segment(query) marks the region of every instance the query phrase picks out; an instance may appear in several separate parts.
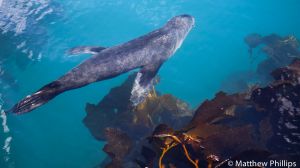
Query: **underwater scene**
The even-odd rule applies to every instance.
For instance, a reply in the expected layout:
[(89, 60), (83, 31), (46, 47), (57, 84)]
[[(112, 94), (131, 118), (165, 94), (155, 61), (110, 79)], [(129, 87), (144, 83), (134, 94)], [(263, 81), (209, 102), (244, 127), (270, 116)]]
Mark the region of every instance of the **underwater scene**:
[(0, 0), (0, 168), (183, 168), (278, 167), (295, 168), (300, 167), (300, 99), (300, 0), (292, 0), (126, 0)]

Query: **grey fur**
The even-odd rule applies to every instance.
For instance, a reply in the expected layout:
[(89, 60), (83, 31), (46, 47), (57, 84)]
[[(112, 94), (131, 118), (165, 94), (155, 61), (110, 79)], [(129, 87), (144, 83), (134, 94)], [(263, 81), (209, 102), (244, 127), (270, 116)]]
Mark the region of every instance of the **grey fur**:
[(65, 91), (82, 87), (94, 82), (101, 81), (107, 79), (109, 79), (137, 68), (142, 68), (140, 72), (142, 76), (140, 80), (140, 84), (142, 87), (148, 85), (156, 74), (160, 66), (171, 56), (175, 53), (193, 26), (194, 24), (194, 18), (189, 15), (182, 15), (174, 17), (170, 20), (162, 27), (145, 35), (125, 43), (112, 47), (103, 49), (61, 77), (57, 80), (45, 86), (32, 95), (28, 96), (15, 105), (11, 111), (18, 114), (28, 112), (44, 104), (59, 94)]

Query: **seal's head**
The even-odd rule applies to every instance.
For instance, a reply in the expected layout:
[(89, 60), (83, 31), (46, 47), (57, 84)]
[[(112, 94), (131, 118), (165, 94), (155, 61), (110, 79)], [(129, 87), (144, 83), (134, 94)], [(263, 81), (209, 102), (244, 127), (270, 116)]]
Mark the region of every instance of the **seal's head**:
[(171, 36), (176, 40), (176, 44), (173, 53), (180, 47), (183, 41), (192, 28), (194, 27), (195, 21), (194, 17), (190, 15), (185, 14), (183, 15), (176, 16), (169, 20), (167, 23), (164, 27), (164, 28), (168, 33)]
[(185, 14), (183, 15), (176, 16), (169, 20), (166, 25), (167, 28), (170, 28), (178, 32), (184, 36), (181, 38), (184, 38), (194, 26), (195, 22), (195, 21), (194, 17), (190, 15)]

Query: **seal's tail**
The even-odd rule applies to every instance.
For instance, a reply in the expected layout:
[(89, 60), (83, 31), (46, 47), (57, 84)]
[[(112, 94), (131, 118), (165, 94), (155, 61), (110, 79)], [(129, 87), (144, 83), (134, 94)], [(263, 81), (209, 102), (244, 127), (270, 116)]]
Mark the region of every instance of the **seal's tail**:
[(62, 92), (60, 90), (59, 92), (60, 84), (57, 82), (55, 81), (51, 83), (46, 85), (36, 92), (34, 94), (30, 95), (23, 99), (19, 102), (10, 110), (9, 111), (16, 114), (21, 114), (29, 112), (42, 105), (46, 103)]

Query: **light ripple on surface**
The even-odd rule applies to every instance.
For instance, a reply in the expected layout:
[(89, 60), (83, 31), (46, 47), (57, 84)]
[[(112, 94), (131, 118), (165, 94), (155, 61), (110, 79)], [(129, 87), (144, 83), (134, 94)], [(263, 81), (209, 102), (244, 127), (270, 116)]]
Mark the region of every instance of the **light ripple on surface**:
[(35, 24), (45, 16), (52, 13), (54, 11), (53, 10), (49, 4), (50, 4), (50, 2), (46, 0), (1, 0), (0, 3), (0, 28), (2, 33), (13, 32), (17, 35), (23, 33), (24, 33), (27, 28), (27, 25), (31, 24)]
[(2, 108), (3, 101), (1, 97), (1, 93), (0, 95), (0, 117), (2, 120), (2, 124), (4, 136), (6, 137), (4, 141), (4, 146), (2, 148), (5, 152), (4, 161), (7, 162), (10, 160), (10, 156), (11, 142), (13, 138), (12, 137), (10, 134), (10, 130), (7, 124), (7, 118), (6, 114)]

